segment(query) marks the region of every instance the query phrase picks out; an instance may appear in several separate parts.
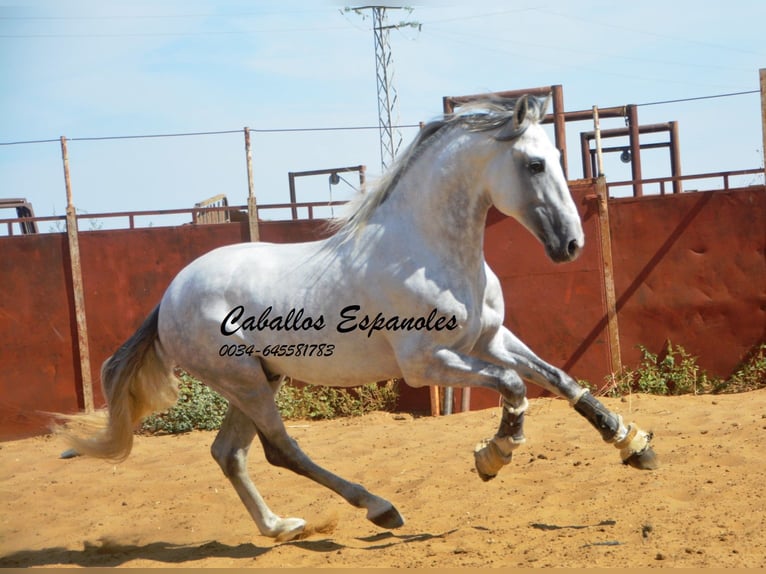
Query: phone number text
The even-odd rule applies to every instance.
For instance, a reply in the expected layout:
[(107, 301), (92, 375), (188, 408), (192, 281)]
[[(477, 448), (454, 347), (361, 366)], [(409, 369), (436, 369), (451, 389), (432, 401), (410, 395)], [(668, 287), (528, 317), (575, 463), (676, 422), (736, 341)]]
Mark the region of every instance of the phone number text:
[(273, 357), (328, 357), (333, 355), (336, 345), (323, 343), (315, 344), (301, 343), (299, 344), (282, 344), (268, 345), (260, 349), (256, 349), (254, 345), (236, 344), (225, 344), (220, 347), (218, 353), (222, 357), (235, 357), (250, 356)]

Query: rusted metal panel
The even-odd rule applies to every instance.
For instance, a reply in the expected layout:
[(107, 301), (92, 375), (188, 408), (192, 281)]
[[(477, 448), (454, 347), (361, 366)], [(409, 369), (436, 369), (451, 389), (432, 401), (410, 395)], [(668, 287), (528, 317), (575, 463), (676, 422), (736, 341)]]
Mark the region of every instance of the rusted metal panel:
[(67, 274), (70, 266), (66, 234), (36, 234), (3, 238), (0, 259), (0, 361), (2, 372), (0, 379), (0, 439), (6, 440), (44, 432), (47, 422), (45, 411), (75, 411), (83, 404), (75, 380), (79, 378), (79, 358), (76, 343), (77, 335), (73, 312), (73, 295), (70, 281)]
[[(700, 365), (714, 375), (728, 376), (742, 356), (766, 337), (766, 189), (761, 186), (748, 189), (609, 200), (609, 208), (621, 351), (624, 364), (635, 367), (641, 355), (635, 346), (643, 344), (653, 352), (661, 351), (667, 338), (698, 356)], [(65, 233), (0, 238), (0, 366), (0, 441), (46, 431), (46, 419), (39, 412), (73, 412), (83, 406), (78, 357), (70, 265)], [(506, 300), (506, 325), (545, 360), (598, 386), (611, 371), (599, 231), (598, 207), (591, 179), (569, 183), (584, 222), (587, 243), (579, 260), (559, 266), (549, 262), (537, 240), (513, 220), (491, 210), (485, 237), (486, 258), (500, 277)], [(217, 246), (249, 241), (248, 222), (215, 225), (83, 232), (79, 236), (93, 374), (99, 373), (101, 362), (136, 329), (160, 298), (171, 278), (189, 261)], [(329, 233), (321, 219), (260, 223), (262, 241), (287, 242), (314, 240)], [(402, 395), (399, 408), (428, 411), (428, 389), (407, 389)], [(471, 409), (498, 405), (497, 393), (482, 390), (472, 393)], [(96, 405), (104, 404), (96, 375), (93, 387)], [(463, 398), (459, 392), (454, 395), (455, 411)], [(540, 393), (530, 385), (531, 397)]]
[(698, 356), (700, 366), (716, 376), (728, 376), (736, 368), (740, 358), (756, 345), (766, 340), (766, 190), (760, 186), (744, 190), (687, 193), (669, 196), (616, 200), (610, 202), (611, 229), (613, 237), (618, 313), (624, 361), (626, 365), (636, 365), (640, 357), (639, 343), (655, 353), (661, 352), (666, 340), (682, 346), (693, 355)]
[[(42, 412), (73, 412), (84, 407), (77, 346), (77, 335), (69, 258), (66, 234), (43, 234), (2, 238), (0, 310), (0, 364), (4, 368), (0, 384), (0, 441), (45, 432), (48, 419)], [(93, 375), (93, 398), (96, 408), (104, 405), (99, 375), (102, 362), (131, 335), (160, 299), (168, 284), (183, 266), (209, 250), (223, 245), (249, 241), (248, 222), (230, 224), (150, 228), (83, 232), (79, 236), (79, 242), (86, 314), (90, 328), (88, 337), (91, 371)], [(321, 221), (264, 222), (260, 238), (266, 241), (283, 242), (315, 239), (326, 232)]]

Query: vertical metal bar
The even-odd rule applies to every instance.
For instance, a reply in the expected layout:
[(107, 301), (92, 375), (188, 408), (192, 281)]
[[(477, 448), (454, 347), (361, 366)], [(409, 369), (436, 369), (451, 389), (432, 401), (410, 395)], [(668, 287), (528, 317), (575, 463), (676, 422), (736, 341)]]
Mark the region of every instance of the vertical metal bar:
[(443, 415), (451, 415), (453, 412), (453, 387), (445, 387), (443, 395)]
[(596, 146), (597, 174), (596, 172), (597, 177), (604, 177), (603, 158), (599, 114), (597, 106), (593, 106), (593, 112), (594, 130)]
[(566, 136), (566, 124), (564, 108), (563, 93), (563, 87), (560, 85), (552, 85), (552, 91), (554, 122), (554, 130), (555, 144), (561, 155), (561, 164), (565, 177), (569, 180), (567, 151)]
[(60, 137), (67, 200), (66, 215), (68, 242), (70, 255), (71, 275), (74, 298), (75, 313), (82, 383), (83, 405), (85, 411), (89, 413), (95, 411), (92, 385), (87, 326), (80, 254), (76, 212), (72, 197), (68, 152), (66, 138), (62, 136)]
[(296, 198), (295, 175), (292, 171), (288, 173), (289, 187), (289, 192), (291, 205), (291, 209), (292, 219), (294, 220), (298, 219), (298, 214), (296, 205)]
[[(450, 98), (446, 96), (443, 99), (443, 112), (445, 116), (451, 115), (454, 111), (454, 104)], [(422, 130), (422, 124), (421, 127)]]
[(585, 179), (589, 179), (593, 178), (593, 170), (592, 165), (593, 159), (590, 148), (590, 140), (585, 133), (580, 133), (581, 151), (581, 156), (583, 172), (583, 176)]
[(759, 69), (761, 105), (762, 125), (762, 149), (764, 170), (766, 167), (766, 68)]
[(470, 412), (471, 392), (471, 387), (465, 387), (462, 389), (461, 402), (461, 412)]
[(439, 386), (430, 386), (429, 389), (431, 416), (440, 416), (440, 409)]
[(360, 193), (366, 193), (366, 165), (359, 165), (359, 173)]
[[(681, 176), (681, 159), (679, 137), (678, 122), (674, 121), (669, 122), (670, 155), (671, 167), (671, 175), (675, 178)], [(673, 193), (675, 194), (683, 192), (683, 182), (679, 179), (673, 179)]]
[(628, 128), (629, 144), (631, 155), (631, 178), (634, 182), (633, 187), (633, 194), (637, 197), (643, 195), (642, 186), (638, 182), (642, 176), (641, 171), (640, 150), (640, 134), (637, 116), (637, 109), (635, 105), (628, 105), (626, 108)]
[(248, 181), (248, 220), (250, 241), (255, 242), (259, 241), (259, 230), (257, 206), (254, 190), (252, 159), (250, 132), (250, 128), (246, 127), (244, 129), (245, 138), (246, 162)]

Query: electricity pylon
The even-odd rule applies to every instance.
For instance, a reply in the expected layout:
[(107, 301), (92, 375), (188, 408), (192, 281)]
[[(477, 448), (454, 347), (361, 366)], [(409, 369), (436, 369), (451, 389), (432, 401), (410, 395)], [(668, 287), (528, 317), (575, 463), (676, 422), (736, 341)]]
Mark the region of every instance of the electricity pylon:
[(393, 81), (394, 73), (392, 55), (389, 40), (389, 33), (391, 29), (398, 29), (404, 27), (415, 27), (420, 28), (420, 24), (413, 22), (403, 22), (393, 25), (387, 25), (387, 10), (396, 9), (411, 9), (400, 6), (369, 5), (351, 9), (364, 17), (362, 10), (371, 9), (372, 15), (375, 50), (378, 109), (381, 165), (383, 172), (392, 165), (402, 142), (402, 137), (397, 125), (399, 121), (398, 108), (398, 95)]

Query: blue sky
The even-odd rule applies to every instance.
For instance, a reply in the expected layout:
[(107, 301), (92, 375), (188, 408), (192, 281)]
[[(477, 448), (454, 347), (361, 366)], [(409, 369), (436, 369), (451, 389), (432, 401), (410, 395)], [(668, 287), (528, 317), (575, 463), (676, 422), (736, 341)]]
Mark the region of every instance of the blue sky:
[[(0, 0), (0, 143), (52, 139), (241, 130), (376, 126), (378, 119), (371, 19), (342, 9), (355, 4), (321, 1), (88, 1)], [(443, 96), (563, 84), (567, 111), (758, 90), (758, 69), (766, 66), (766, 42), (763, 35), (766, 5), (762, 0), (717, 3), (692, 1), (578, 2), (539, 0), (453, 2), (429, 0), (412, 4), (413, 11), (389, 10), (389, 23), (412, 21), (422, 24), (421, 30), (409, 27), (390, 32), (395, 86), (399, 96), (399, 122), (407, 126), (439, 116)], [(90, 213), (183, 208), (223, 192), (232, 204), (245, 204), (247, 192), (243, 134), (167, 138), (70, 141), (69, 150), (74, 201), (79, 210)], [(640, 123), (679, 121), (684, 174), (763, 167), (759, 94), (639, 107)], [(259, 205), (288, 201), (288, 172), (364, 164), (372, 178), (380, 173), (379, 136), (375, 129), (307, 132), (257, 132), (253, 134), (255, 189)], [(0, 197), (27, 197), (38, 215), (64, 214), (66, 203), (59, 143), (0, 145)], [(326, 178), (302, 178), (298, 185), (298, 200), (323, 202), (331, 192)], [(593, 127), (579, 122), (568, 126), (570, 176), (580, 177), (578, 133)], [(644, 161), (645, 176), (668, 176), (668, 163), (662, 152), (649, 152)], [(605, 170), (610, 180), (629, 180), (629, 169), (611, 157)], [(333, 199), (347, 198), (354, 191), (344, 182), (332, 189)], [(401, 129), (405, 144), (414, 136), (415, 128)], [(609, 120), (602, 127), (622, 127), (622, 120)]]

